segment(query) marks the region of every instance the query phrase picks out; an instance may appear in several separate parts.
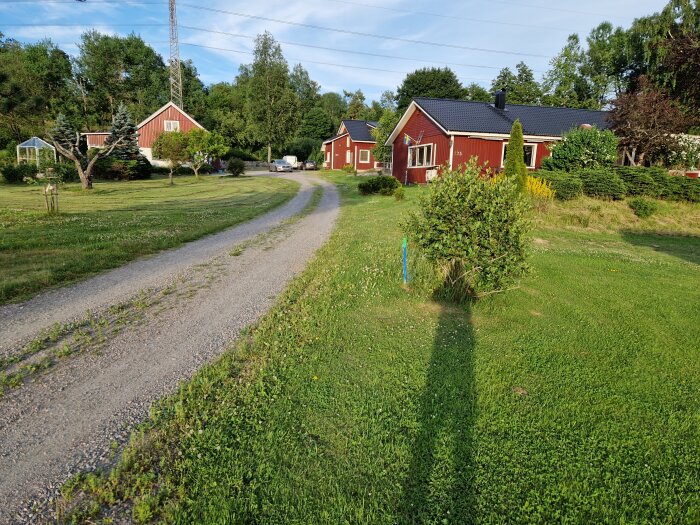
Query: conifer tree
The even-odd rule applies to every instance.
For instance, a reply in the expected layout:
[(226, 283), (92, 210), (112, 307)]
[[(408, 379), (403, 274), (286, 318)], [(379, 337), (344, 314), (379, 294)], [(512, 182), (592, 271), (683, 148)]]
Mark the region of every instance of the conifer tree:
[(122, 139), (118, 145), (113, 151), (112, 156), (122, 160), (133, 160), (137, 158), (140, 152), (138, 142), (138, 136), (137, 129), (125, 104), (121, 103), (118, 108), (112, 124), (111, 134), (105, 142), (107, 147), (117, 142), (120, 138)]
[(524, 159), (524, 142), (522, 126), (517, 118), (512, 127), (510, 136), (506, 151), (506, 159), (504, 169), (504, 173), (506, 177), (511, 177), (515, 178), (519, 188), (525, 192), (527, 181), (528, 171)]

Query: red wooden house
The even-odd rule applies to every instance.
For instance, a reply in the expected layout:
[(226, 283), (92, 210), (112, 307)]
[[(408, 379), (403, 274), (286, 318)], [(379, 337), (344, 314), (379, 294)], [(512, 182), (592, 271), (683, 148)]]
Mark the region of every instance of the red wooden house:
[(497, 170), (503, 167), (506, 147), (513, 122), (518, 118), (523, 126), (525, 162), (530, 169), (539, 169), (544, 157), (549, 156), (548, 145), (561, 139), (563, 134), (573, 128), (588, 124), (603, 129), (608, 127), (607, 112), (565, 108), (506, 104), (505, 92), (497, 92), (495, 103), (476, 102), (457, 100), (420, 98), (414, 98), (385, 144), (392, 146), (392, 175), (403, 183), (424, 183), (437, 176), (438, 170), (444, 166), (455, 168), (476, 155), (480, 163)]
[[(153, 143), (162, 132), (179, 131), (185, 133), (195, 128), (203, 128), (199, 123), (172, 102), (168, 103), (148, 117), (137, 126), (137, 130), (139, 134), (139, 146), (141, 153), (151, 161), (153, 161), (152, 150)], [(82, 134), (86, 137), (88, 147), (103, 147), (107, 138), (111, 134), (108, 132), (91, 132)]]
[(377, 123), (372, 121), (356, 120), (343, 120), (336, 135), (323, 143), (324, 163), (325, 168), (338, 170), (347, 165), (351, 165), (358, 171), (367, 171), (380, 168), (381, 164), (373, 157), (371, 149), (376, 146), (376, 141), (370, 132), (377, 127)]

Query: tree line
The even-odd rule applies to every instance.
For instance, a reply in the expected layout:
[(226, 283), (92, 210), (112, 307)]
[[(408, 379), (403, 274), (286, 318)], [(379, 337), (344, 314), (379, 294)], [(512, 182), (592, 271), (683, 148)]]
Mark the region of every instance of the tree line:
[[(397, 90), (384, 92), (378, 101), (368, 102), (362, 90), (324, 93), (300, 63), (290, 68), (273, 36), (266, 32), (256, 39), (253, 63), (241, 66), (233, 81), (204, 86), (192, 61), (182, 61), (184, 109), (206, 128), (226, 138), (231, 153), (242, 158), (270, 158), (273, 154), (288, 153), (307, 158), (320, 155), (320, 141), (333, 135), (343, 118), (380, 121), (379, 140), (416, 95), (490, 102), (496, 89), (507, 89), (509, 103), (532, 104), (601, 109), (638, 92), (651, 93), (650, 100), (660, 97), (682, 117), (671, 133), (691, 130), (700, 121), (700, 8), (697, 0), (671, 0), (661, 12), (637, 19), (626, 29), (605, 22), (593, 29), (583, 42), (577, 34), (572, 34), (539, 82), (529, 65), (521, 61), (514, 69), (502, 68), (488, 90), (477, 84), (462, 85), (454, 72), (447, 68), (428, 68), (409, 73)], [(74, 129), (83, 131), (108, 130), (120, 104), (124, 104), (135, 121), (139, 122), (169, 100), (169, 70), (162, 57), (135, 34), (123, 37), (88, 31), (81, 36), (78, 55), (72, 58), (49, 40), (27, 45), (0, 34), (0, 150), (6, 158), (14, 157), (14, 145), (32, 135), (42, 135), (54, 125), (58, 114), (63, 114)], [(382, 158), (381, 143), (375, 153)]]

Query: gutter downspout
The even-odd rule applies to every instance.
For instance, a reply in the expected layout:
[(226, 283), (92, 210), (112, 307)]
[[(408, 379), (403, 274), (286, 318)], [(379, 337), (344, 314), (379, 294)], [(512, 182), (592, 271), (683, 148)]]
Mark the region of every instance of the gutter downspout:
[(449, 164), (450, 170), (453, 170), (454, 154), (454, 149), (455, 137), (451, 135), (450, 140), (450, 159)]

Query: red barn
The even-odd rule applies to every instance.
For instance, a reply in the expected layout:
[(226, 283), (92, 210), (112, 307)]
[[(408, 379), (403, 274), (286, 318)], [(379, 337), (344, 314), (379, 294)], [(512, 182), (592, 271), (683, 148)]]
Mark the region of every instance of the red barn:
[(392, 146), (392, 175), (403, 183), (424, 183), (436, 176), (440, 166), (456, 167), (474, 157), (478, 157), (480, 163), (497, 170), (503, 167), (506, 147), (513, 122), (518, 118), (523, 126), (525, 162), (531, 170), (540, 168), (543, 157), (549, 156), (548, 145), (561, 139), (563, 134), (573, 128), (586, 124), (594, 125), (600, 129), (608, 128), (607, 112), (565, 108), (506, 104), (504, 92), (497, 92), (495, 103), (474, 102), (459, 100), (414, 98), (385, 144)]
[(371, 149), (376, 146), (376, 141), (370, 132), (377, 127), (377, 123), (372, 121), (356, 120), (343, 120), (336, 135), (323, 143), (324, 159), (324, 167), (337, 170), (346, 165), (351, 165), (358, 171), (367, 171), (380, 168), (381, 164), (373, 157)]
[[(153, 143), (162, 132), (179, 131), (186, 133), (195, 128), (205, 129), (190, 116), (172, 102), (168, 103), (155, 112), (143, 121), (137, 125), (137, 129), (139, 136), (139, 146), (141, 153), (151, 161), (153, 161), (152, 150)], [(88, 147), (103, 147), (110, 132), (91, 132), (82, 134), (86, 137)]]

